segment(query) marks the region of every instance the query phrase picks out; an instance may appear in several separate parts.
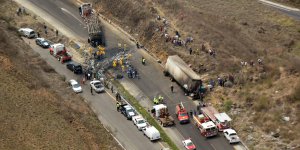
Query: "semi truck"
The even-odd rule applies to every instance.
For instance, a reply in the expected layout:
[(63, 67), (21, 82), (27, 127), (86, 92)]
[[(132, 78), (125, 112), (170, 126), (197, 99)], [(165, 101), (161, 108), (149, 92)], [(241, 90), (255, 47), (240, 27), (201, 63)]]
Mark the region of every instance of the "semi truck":
[(184, 107), (182, 103), (180, 103), (176, 105), (176, 110), (175, 110), (176, 112), (175, 113), (177, 117), (177, 120), (178, 118), (180, 124), (187, 123), (189, 122), (189, 118), (188, 113)]
[(164, 71), (164, 75), (166, 76), (170, 76), (171, 80), (175, 80), (184, 90), (186, 94), (187, 95), (191, 96), (194, 99), (199, 98), (200, 94), (200, 89), (202, 85), (202, 81), (199, 75), (192, 70), (178, 55), (172, 55), (174, 56), (169, 56), (165, 65)]
[(84, 20), (87, 26), (89, 36), (88, 39), (88, 44), (89, 42), (91, 46), (96, 47), (101, 46), (105, 46), (105, 42), (104, 37), (103, 30), (98, 14), (93, 10), (92, 5), (93, 4), (87, 3), (83, 3), (79, 8), (79, 13), (80, 15)]
[(232, 119), (224, 112), (223, 113), (219, 113), (213, 106), (205, 106), (207, 107), (202, 107), (201, 110), (204, 116), (208, 117), (211, 121), (215, 123), (219, 131), (224, 131), (222, 130), (226, 129), (230, 128), (230, 123)]
[(193, 115), (193, 119), (196, 126), (199, 130), (201, 135), (205, 137), (209, 137), (216, 136), (218, 134), (218, 130), (215, 124), (202, 114), (198, 115)]

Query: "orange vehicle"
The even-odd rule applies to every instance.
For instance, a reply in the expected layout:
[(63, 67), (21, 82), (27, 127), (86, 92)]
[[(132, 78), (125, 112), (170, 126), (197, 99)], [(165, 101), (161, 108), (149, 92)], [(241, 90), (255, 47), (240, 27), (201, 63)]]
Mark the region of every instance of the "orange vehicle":
[(184, 107), (182, 103), (178, 104), (176, 106), (176, 113), (177, 119), (178, 119), (180, 124), (187, 123), (189, 122), (189, 118), (188, 113)]
[(201, 135), (205, 137), (209, 137), (216, 136), (218, 134), (218, 130), (215, 124), (202, 114), (198, 115), (193, 115), (193, 119), (195, 124), (200, 131)]

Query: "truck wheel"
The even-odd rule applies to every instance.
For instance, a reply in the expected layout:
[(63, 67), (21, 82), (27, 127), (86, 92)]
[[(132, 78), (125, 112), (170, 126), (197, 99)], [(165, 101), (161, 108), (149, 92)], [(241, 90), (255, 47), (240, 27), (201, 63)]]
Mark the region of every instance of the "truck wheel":
[(176, 80), (172, 77), (170, 77), (171, 82), (174, 82)]
[(165, 76), (169, 76), (169, 75), (168, 71), (163, 71), (164, 75)]

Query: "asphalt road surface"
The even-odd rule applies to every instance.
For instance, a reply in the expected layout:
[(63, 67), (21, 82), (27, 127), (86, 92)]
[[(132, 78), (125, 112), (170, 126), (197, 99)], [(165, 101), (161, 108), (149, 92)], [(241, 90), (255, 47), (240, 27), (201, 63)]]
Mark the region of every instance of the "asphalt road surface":
[[(79, 94), (84, 98), (101, 121), (101, 122), (106, 128), (112, 132), (112, 133), (125, 148), (129, 150), (133, 149), (134, 150), (139, 150), (143, 149), (150, 150), (160, 150), (163, 146), (158, 142), (154, 143), (149, 140), (144, 136), (142, 132), (137, 129), (133, 124), (132, 121), (128, 121), (121, 113), (116, 111), (116, 103), (113, 95), (107, 93), (98, 93), (100, 94), (94, 93), (92, 96), (90, 92), (90, 87), (87, 81), (86, 84), (82, 86), (84, 92)], [(29, 45), (33, 48), (33, 50), (39, 53), (42, 58), (60, 74), (66, 76), (66, 81), (73, 79), (77, 80), (78, 82), (82, 79), (82, 75), (76, 75), (72, 72), (67, 69), (65, 64), (61, 64), (57, 59), (50, 55), (48, 49), (43, 49), (33, 43), (36, 43), (32, 40), (24, 39), (27, 43), (31, 41)], [(70, 92), (73, 92), (71, 88), (70, 87)]]
[(265, 0), (259, 0), (261, 3), (269, 6), (289, 16), (297, 20), (300, 20), (300, 10), (296, 8), (293, 8), (286, 6), (280, 4)]
[[(152, 58), (142, 50), (140, 49), (133, 54), (133, 65), (138, 68), (141, 75), (141, 80), (132, 80), (142, 91), (147, 96), (151, 99), (158, 93), (165, 97), (165, 101), (170, 109), (170, 111), (174, 111), (176, 104), (181, 101), (188, 110), (197, 108), (194, 102), (186, 97), (176, 84), (171, 83), (169, 79), (163, 76), (162, 67)], [(130, 149), (160, 149), (160, 145), (157, 143), (152, 144), (135, 129), (131, 122), (125, 121), (125, 118), (115, 111), (115, 105), (111, 97), (106, 94), (102, 94), (95, 96), (91, 96), (89, 92), (85, 92), (82, 94), (86, 99), (91, 101), (93, 109), (98, 113), (96, 114), (102, 116), (101, 120), (104, 124), (111, 125), (112, 131), (118, 130), (114, 133), (124, 146)], [(76, 6), (68, 1), (34, 0), (27, 0), (58, 20), (57, 21), (62, 23), (64, 27), (67, 27), (78, 39), (78, 37), (82, 40), (86, 40), (88, 36), (86, 29), (80, 19), (77, 6)], [(177, 123), (176, 128), (182, 135), (185, 138), (192, 138), (193, 141), (199, 149), (210, 150), (230, 150), (234, 149), (221, 135), (207, 139), (201, 136), (198, 129), (192, 124), (181, 125)], [(115, 50), (118, 43), (126, 42), (125, 37), (117, 34), (111, 28), (107, 28), (105, 33), (107, 41), (108, 49)], [(74, 78), (74, 75), (66, 70), (64, 65), (53, 65), (54, 68), (60, 73)], [(55, 63), (55, 59), (50, 57), (47, 52), (42, 54), (50, 64)], [(140, 60), (143, 54), (147, 61), (147, 66), (142, 66)], [(172, 84), (175, 86), (175, 93), (171, 94), (169, 86)], [(129, 47), (134, 47), (133, 43), (128, 43)], [(87, 91), (90, 89), (86, 86), (83, 90)], [(40, 49), (36, 51), (42, 51)]]

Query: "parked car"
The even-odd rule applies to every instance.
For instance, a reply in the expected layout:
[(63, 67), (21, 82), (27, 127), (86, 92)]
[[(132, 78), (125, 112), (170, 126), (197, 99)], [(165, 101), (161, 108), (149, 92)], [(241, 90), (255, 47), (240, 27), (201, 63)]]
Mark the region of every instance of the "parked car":
[(147, 136), (150, 140), (151, 141), (159, 140), (160, 138), (160, 134), (158, 130), (153, 126), (150, 126), (148, 123), (147, 126), (144, 128), (142, 130), (145, 136)]
[(34, 30), (29, 28), (21, 28), (17, 31), (23, 36), (29, 38), (34, 38), (36, 35)]
[(127, 104), (123, 104), (123, 106), (122, 104), (120, 110), (123, 115), (129, 120), (131, 120), (133, 116), (136, 116), (136, 113), (132, 106), (131, 106)]
[(187, 140), (183, 140), (182, 142), (185, 148), (189, 150), (196, 150), (196, 147), (191, 140), (192, 139), (185, 139)]
[(79, 93), (82, 92), (82, 88), (78, 82), (76, 80), (72, 79), (69, 81), (69, 82), (72, 88), (72, 89), (75, 93)]
[(84, 71), (82, 71), (82, 66), (79, 64), (75, 63), (71, 62), (73, 63), (69, 63), (66, 65), (67, 69), (68, 69), (76, 74), (80, 74)]
[(147, 125), (147, 123), (145, 119), (140, 115), (132, 117), (132, 119), (133, 123), (137, 126), (138, 130), (142, 130), (143, 127), (144, 129)]
[(50, 44), (46, 39), (42, 38), (36, 38), (36, 44), (44, 48), (49, 48), (50, 46)]
[(224, 130), (223, 131), (224, 135), (227, 140), (228, 140), (230, 144), (235, 143), (241, 142), (240, 141), (240, 139), (237, 135), (236, 131), (232, 129), (226, 129)]
[(90, 84), (90, 85), (94, 91), (98, 93), (103, 92), (105, 91), (104, 86), (101, 81), (97, 80), (93, 80), (95, 81), (91, 81)]

